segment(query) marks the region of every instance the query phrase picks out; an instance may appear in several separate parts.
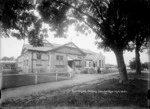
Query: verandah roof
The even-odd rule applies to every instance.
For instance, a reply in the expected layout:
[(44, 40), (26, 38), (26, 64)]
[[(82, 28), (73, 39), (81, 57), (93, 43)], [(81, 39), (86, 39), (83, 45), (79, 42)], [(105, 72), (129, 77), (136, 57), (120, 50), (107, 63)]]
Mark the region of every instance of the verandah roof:
[(71, 55), (68, 55), (67, 58), (68, 61), (73, 60), (81, 60), (79, 57)]

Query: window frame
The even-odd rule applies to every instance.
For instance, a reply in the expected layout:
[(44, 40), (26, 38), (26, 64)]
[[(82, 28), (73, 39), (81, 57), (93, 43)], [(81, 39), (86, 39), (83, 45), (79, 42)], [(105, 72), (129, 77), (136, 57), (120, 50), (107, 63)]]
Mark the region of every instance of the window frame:
[(36, 59), (41, 60), (42, 58), (42, 54), (39, 52), (37, 52), (36, 55)]
[(75, 66), (81, 66), (82, 65), (80, 60), (76, 60), (75, 62)]
[(62, 55), (56, 55), (56, 65), (64, 65), (64, 56)]

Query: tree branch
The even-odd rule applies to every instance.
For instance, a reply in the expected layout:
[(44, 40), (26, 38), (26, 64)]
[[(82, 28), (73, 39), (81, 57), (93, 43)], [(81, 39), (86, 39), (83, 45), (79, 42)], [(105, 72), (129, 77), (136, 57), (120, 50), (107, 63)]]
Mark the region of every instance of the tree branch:
[(81, 21), (84, 22), (91, 30), (92, 28), (92, 31), (96, 33), (99, 37), (100, 36), (100, 39), (101, 38), (104, 40), (104, 38), (102, 36), (101, 37), (100, 35), (99, 32), (94, 29), (90, 24), (83, 20)]
[(7, 36), (7, 37), (11, 37), (10, 36), (5, 28), (4, 27), (4, 31)]
[(88, 14), (80, 10), (74, 6), (68, 3), (61, 0), (62, 1), (59, 0), (54, 1), (58, 3), (63, 3), (63, 4), (72, 8), (84, 15), (91, 19), (93, 21), (100, 26), (100, 25), (97, 19), (94, 18)]
[(93, 5), (95, 8), (99, 17), (101, 18), (104, 23), (105, 21), (103, 17), (101, 12), (99, 12), (97, 5), (92, 1), (94, 0), (89, 0)]

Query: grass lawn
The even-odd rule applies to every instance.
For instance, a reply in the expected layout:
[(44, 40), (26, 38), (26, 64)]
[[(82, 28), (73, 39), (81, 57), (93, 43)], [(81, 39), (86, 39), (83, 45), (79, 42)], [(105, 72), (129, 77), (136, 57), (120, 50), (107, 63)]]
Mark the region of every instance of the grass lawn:
[(106, 80), (99, 83), (95, 83), (90, 85), (85, 85), (77, 86), (72, 88), (66, 89), (62, 89), (54, 91), (48, 91), (42, 92), (38, 94), (28, 96), (23, 98), (13, 99), (7, 101), (2, 104), (2, 106), (7, 107), (19, 107), (17, 106), (26, 107), (30, 107), (37, 106), (42, 107), (40, 106), (47, 107), (60, 107), (64, 106), (75, 107), (77, 106), (82, 107), (113, 107), (111, 106), (123, 107), (128, 106), (132, 108), (133, 107), (135, 107), (135, 109), (138, 107), (146, 107), (147, 105), (147, 99), (146, 95), (147, 91), (147, 81), (143, 80), (135, 79), (131, 79), (129, 80), (129, 84), (123, 85), (118, 83), (118, 79), (108, 79), (110, 80)]
[(134, 72), (129, 72), (128, 75), (129, 78), (139, 78), (148, 79), (150, 76), (149, 74), (144, 72), (143, 70), (141, 73), (142, 74), (137, 74)]

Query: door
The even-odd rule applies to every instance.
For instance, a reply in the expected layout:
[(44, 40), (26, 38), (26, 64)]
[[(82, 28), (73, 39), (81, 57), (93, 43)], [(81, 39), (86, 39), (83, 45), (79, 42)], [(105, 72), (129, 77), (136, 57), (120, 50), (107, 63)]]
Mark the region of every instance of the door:
[(72, 61), (68, 61), (68, 65), (72, 68), (73, 68), (74, 62)]

